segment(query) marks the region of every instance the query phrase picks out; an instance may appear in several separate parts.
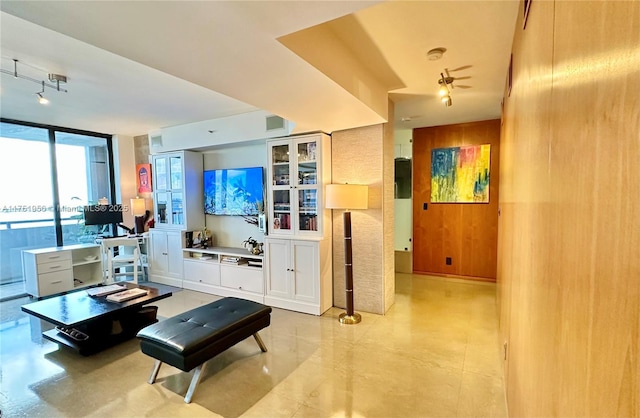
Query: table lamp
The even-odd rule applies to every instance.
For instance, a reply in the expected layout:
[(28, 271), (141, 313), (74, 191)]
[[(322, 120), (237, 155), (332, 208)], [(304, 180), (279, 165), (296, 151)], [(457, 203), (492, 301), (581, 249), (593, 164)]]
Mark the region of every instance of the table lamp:
[(344, 228), (344, 241), (345, 253), (344, 257), (345, 271), (346, 312), (339, 315), (339, 320), (341, 324), (356, 324), (361, 322), (361, 315), (354, 312), (353, 277), (352, 254), (351, 215), (350, 209), (367, 209), (368, 201), (368, 186), (364, 185), (350, 184), (331, 184), (326, 186), (326, 202), (325, 207), (331, 209), (345, 209), (343, 214)]
[(144, 233), (144, 226), (146, 209), (145, 200), (142, 198), (136, 197), (135, 199), (131, 199), (131, 203), (132, 213), (135, 219), (135, 233), (138, 235)]

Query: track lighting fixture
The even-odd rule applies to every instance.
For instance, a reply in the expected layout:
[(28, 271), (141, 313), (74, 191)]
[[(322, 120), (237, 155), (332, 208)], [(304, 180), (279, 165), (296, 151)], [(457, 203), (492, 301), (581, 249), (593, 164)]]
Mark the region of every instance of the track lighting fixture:
[(444, 73), (441, 73), (441, 78), (437, 81), (440, 86), (439, 90), (439, 94), (443, 103), (448, 107), (452, 105), (451, 92), (452, 85), (453, 81), (453, 77), (447, 76), (445, 78)]
[(50, 101), (43, 96), (43, 95), (45, 87), (45, 83), (46, 82), (42, 81), (42, 90), (41, 92), (37, 92), (35, 93), (38, 97), (38, 99), (37, 99), (40, 104), (48, 104), (49, 102)]
[(46, 80), (40, 80), (24, 75), (18, 73), (18, 60), (13, 58), (13, 71), (7, 70), (0, 68), (0, 73), (8, 74), (14, 77), (30, 81), (41, 85), (42, 91), (36, 93), (38, 102), (41, 104), (46, 104), (50, 101), (43, 95), (45, 92), (45, 87), (53, 88), (57, 91), (67, 93), (67, 90), (60, 87), (60, 83), (67, 83), (67, 77), (59, 74), (48, 74), (48, 81), (53, 82), (57, 84), (51, 84), (44, 81)]

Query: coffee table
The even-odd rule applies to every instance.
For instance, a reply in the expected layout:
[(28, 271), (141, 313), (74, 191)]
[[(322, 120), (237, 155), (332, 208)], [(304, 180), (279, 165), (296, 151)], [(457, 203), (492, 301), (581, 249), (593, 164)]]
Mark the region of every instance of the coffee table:
[(22, 306), (22, 311), (62, 328), (78, 331), (85, 339), (73, 338), (55, 328), (44, 332), (43, 337), (49, 340), (76, 350), (83, 355), (89, 355), (100, 351), (131, 338), (143, 327), (157, 321), (154, 311), (150, 309), (145, 313), (144, 305), (172, 296), (172, 292), (151, 287), (126, 283), (127, 288), (139, 287), (148, 291), (147, 295), (123, 302), (113, 302), (106, 300), (106, 296), (98, 297), (90, 297), (85, 289), (45, 299)]

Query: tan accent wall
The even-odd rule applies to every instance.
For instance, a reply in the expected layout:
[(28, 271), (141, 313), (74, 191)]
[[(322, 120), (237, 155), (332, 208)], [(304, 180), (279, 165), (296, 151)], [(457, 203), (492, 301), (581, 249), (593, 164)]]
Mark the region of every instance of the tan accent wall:
[(501, 144), (500, 201), (498, 267), (501, 342), (508, 343), (505, 377), (509, 416), (577, 417), (581, 416), (640, 417), (640, 188), (640, 5), (639, 1), (575, 2), (532, 1), (525, 30), (521, 14), (516, 26), (513, 47), (513, 81), (510, 95), (505, 100)]
[[(478, 122), (413, 129), (413, 160), (414, 166), (413, 187), (413, 273), (453, 275), (496, 281), (499, 186), (500, 124), (498, 119)], [(431, 203), (431, 155), (433, 149), (482, 144), (491, 144), (489, 203)], [(446, 264), (446, 258), (451, 258), (451, 265)], [(426, 202), (427, 210), (423, 209)]]
[[(374, 125), (366, 127), (334, 132), (332, 134), (332, 183), (341, 183), (365, 184), (369, 186), (369, 208), (365, 210), (352, 210), (352, 233), (354, 288), (354, 306), (356, 311), (384, 314), (394, 301), (393, 242), (393, 172), (388, 170), (393, 170), (393, 138), (384, 125)], [(341, 210), (333, 210), (333, 273), (334, 306), (345, 308), (343, 217)]]
[(136, 164), (140, 164), (151, 163), (148, 135), (134, 136), (134, 144), (135, 160)]
[(394, 131), (394, 104), (390, 100), (388, 104), (389, 114), (388, 116), (389, 122), (383, 125), (383, 196), (383, 268), (384, 274), (383, 278), (384, 286), (384, 313), (393, 305), (395, 299), (395, 201), (394, 197), (395, 181), (395, 150), (394, 146), (395, 142)]

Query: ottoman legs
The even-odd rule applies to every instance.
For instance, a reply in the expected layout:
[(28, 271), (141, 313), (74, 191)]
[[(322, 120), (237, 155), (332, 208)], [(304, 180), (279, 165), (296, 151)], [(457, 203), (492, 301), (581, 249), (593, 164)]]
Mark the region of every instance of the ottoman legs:
[(162, 364), (162, 362), (161, 361), (156, 359), (154, 363), (154, 366), (148, 381), (149, 384), (153, 384), (155, 381), (157, 377), (160, 367)]
[(253, 336), (260, 348), (262, 352), (267, 352), (267, 349), (264, 343), (258, 333), (257, 332), (253, 334)]
[(206, 362), (195, 368), (195, 371), (193, 376), (191, 382), (184, 399), (185, 403), (190, 403), (193, 395), (198, 384), (200, 380), (205, 367)]

